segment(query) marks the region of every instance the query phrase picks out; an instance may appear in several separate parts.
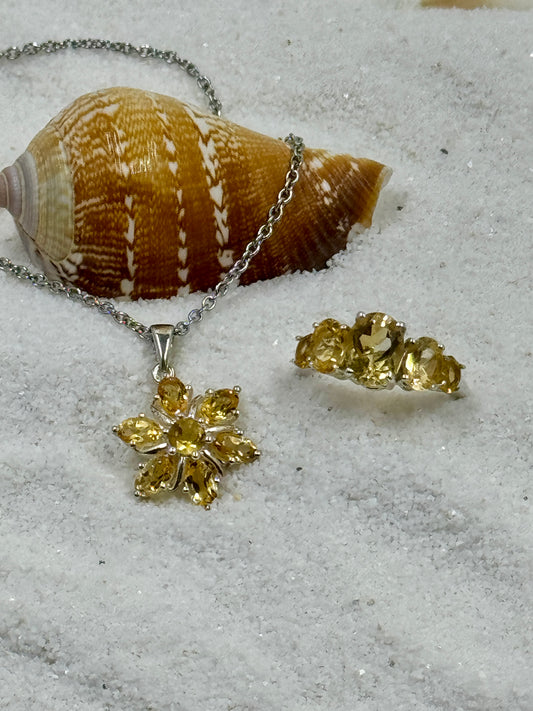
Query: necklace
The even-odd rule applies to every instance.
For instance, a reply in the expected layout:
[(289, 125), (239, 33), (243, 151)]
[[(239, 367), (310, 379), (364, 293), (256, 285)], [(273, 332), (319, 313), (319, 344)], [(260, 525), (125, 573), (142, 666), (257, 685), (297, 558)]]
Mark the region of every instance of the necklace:
[[(234, 464), (251, 463), (259, 456), (259, 449), (235, 426), (238, 416), (239, 387), (207, 391), (202, 395), (194, 396), (192, 388), (177, 378), (169, 361), (174, 337), (187, 335), (192, 325), (201, 321), (205, 313), (215, 308), (219, 298), (225, 296), (232, 284), (237, 283), (283, 216), (284, 208), (291, 200), (303, 158), (304, 145), (301, 138), (289, 134), (285, 141), (292, 151), (284, 183), (263, 224), (219, 282), (185, 318), (175, 324), (144, 325), (108, 301), (59, 280), (49, 280), (45, 274), (33, 272), (25, 266), (15, 264), (5, 257), (0, 257), (0, 269), (34, 286), (65, 297), (110, 316), (119, 324), (129, 329), (153, 347), (156, 361), (152, 374), (158, 388), (152, 404), (153, 418), (142, 413), (126, 420), (112, 429), (118, 437), (148, 459), (140, 464), (135, 483), (135, 495), (146, 498), (164, 491), (182, 491), (188, 494), (193, 502), (208, 508), (218, 493), (218, 483), (228, 467)], [(11, 47), (0, 53), (0, 59), (12, 60), (41, 53), (50, 54), (68, 49), (105, 50), (140, 58), (152, 58), (177, 66), (194, 79), (208, 100), (210, 111), (220, 117), (222, 107), (208, 78), (202, 74), (196, 65), (171, 51), (160, 50), (148, 45), (134, 46), (128, 43), (92, 39), (68, 40), (26, 44), (22, 47)]]

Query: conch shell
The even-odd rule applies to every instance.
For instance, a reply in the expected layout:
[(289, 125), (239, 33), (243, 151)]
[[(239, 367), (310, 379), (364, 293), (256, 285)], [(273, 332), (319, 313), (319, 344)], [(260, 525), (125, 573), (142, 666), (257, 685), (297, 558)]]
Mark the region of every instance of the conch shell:
[[(215, 285), (263, 224), (282, 187), (290, 160), (290, 149), (283, 141), (258, 134), (165, 96), (130, 88), (111, 88), (82, 96), (61, 112), (34, 139), (14, 165), (0, 172), (0, 206), (10, 210), (31, 258), (51, 278), (58, 278), (102, 297), (158, 298), (171, 296), (181, 291), (206, 291)], [(380, 190), (391, 171), (380, 163), (306, 148), (294, 196), (273, 233), (242, 278), (242, 284), (273, 277), (292, 271), (322, 269), (333, 254), (345, 247), (351, 226), (369, 227)]]

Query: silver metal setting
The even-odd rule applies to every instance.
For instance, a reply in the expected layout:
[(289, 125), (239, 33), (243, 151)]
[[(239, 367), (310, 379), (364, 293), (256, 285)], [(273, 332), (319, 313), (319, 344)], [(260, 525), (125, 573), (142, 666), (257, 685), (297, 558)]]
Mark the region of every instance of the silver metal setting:
[(174, 327), (170, 324), (155, 324), (150, 327), (150, 331), (157, 361), (156, 365), (152, 371), (154, 379), (159, 383), (164, 377), (174, 376), (174, 370), (169, 364), (169, 358), (172, 348), (174, 336)]

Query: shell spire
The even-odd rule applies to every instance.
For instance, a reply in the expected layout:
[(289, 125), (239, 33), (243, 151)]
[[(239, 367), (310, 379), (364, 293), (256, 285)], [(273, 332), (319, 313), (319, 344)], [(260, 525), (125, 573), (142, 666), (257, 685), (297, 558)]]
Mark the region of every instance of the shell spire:
[(15, 165), (4, 169), (0, 174), (0, 208), (6, 208), (16, 220), (21, 217), (22, 197), (21, 184), (19, 175)]
[[(283, 184), (291, 151), (283, 141), (258, 134), (166, 96), (134, 89), (112, 88), (82, 96), (53, 119), (33, 140), (15, 164), (0, 173), (0, 206), (9, 209), (32, 260), (51, 278), (58, 278), (103, 297), (155, 298), (172, 296), (181, 291), (208, 291), (240, 255), (262, 225)], [(284, 216), (240, 281), (245, 284), (299, 270), (322, 269), (336, 252), (345, 248), (350, 229), (369, 227), (379, 194), (391, 171), (379, 162), (306, 148), (299, 181)]]

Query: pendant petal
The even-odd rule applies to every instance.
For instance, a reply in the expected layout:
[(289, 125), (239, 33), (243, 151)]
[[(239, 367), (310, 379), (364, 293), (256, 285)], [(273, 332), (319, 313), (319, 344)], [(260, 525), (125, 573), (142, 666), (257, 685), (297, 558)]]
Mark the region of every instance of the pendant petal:
[(203, 458), (195, 460), (189, 459), (186, 463), (184, 473), (184, 492), (188, 493), (193, 503), (208, 508), (211, 502), (216, 498), (218, 491), (218, 486), (219, 468), (210, 460)]
[(176, 459), (166, 454), (158, 454), (143, 466), (135, 480), (135, 486), (136, 494), (142, 497), (150, 497), (164, 489), (172, 490), (176, 483), (178, 469)]
[(252, 441), (233, 431), (225, 431), (217, 434), (212, 446), (215, 456), (221, 461), (225, 463), (249, 463), (255, 460), (259, 455), (259, 451)]
[(151, 453), (167, 445), (163, 429), (158, 423), (151, 419), (143, 416), (133, 418), (129, 418), (124, 421), (114, 429), (115, 434), (123, 441), (136, 449), (139, 453)]
[(205, 421), (207, 425), (212, 426), (234, 422), (238, 416), (238, 406), (239, 398), (237, 390), (233, 389), (220, 389), (213, 392), (208, 391), (201, 401), (196, 410), (196, 417)]
[(158, 385), (158, 393), (156, 397), (165, 413), (171, 416), (187, 412), (189, 397), (189, 392), (186, 386), (176, 377), (170, 376), (161, 380)]

